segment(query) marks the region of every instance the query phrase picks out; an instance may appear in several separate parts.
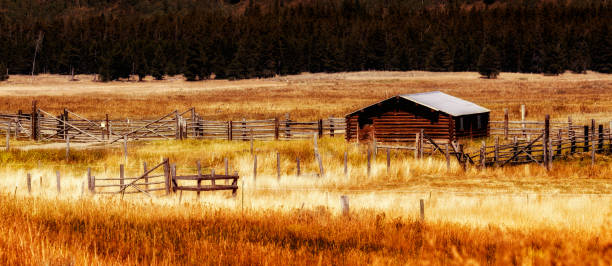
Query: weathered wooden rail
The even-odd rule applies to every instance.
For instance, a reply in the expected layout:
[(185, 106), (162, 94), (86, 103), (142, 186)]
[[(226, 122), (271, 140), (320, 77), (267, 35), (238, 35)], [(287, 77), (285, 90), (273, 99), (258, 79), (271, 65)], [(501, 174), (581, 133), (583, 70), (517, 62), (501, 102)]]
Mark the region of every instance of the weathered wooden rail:
[(66, 109), (57, 116), (38, 107), (34, 100), (30, 114), (20, 111), (16, 114), (0, 114), (0, 134), (14, 137), (20, 139), (30, 139), (38, 141), (105, 142), (112, 143), (125, 140), (158, 139), (192, 139), (259, 140), (284, 140), (306, 138), (316, 133), (320, 136), (344, 134), (346, 125), (344, 118), (336, 118), (332, 117), (315, 121), (293, 121), (287, 114), (285, 119), (245, 120), (215, 121), (207, 120), (197, 113), (194, 107), (182, 112), (176, 110), (156, 119), (113, 119), (107, 114), (104, 119), (90, 119)]
[[(176, 166), (172, 165), (171, 173), (172, 173), (173, 186), (172, 188), (174, 192), (181, 191), (193, 191), (197, 192), (197, 197), (200, 197), (200, 192), (207, 191), (230, 190), (232, 191), (232, 196), (236, 197), (236, 192), (238, 188), (238, 181), (239, 177), (236, 171), (233, 175), (228, 175), (226, 166), (226, 173), (223, 175), (216, 174), (213, 168), (210, 174), (202, 174), (200, 163), (198, 160), (197, 165), (197, 174), (185, 175), (176, 175)], [(187, 184), (190, 181), (195, 181), (195, 184), (191, 186)], [(218, 184), (217, 181), (224, 181), (224, 184)], [(208, 183), (209, 180), (209, 184), (203, 184), (203, 182)]]
[[(147, 164), (143, 162), (143, 174), (133, 177), (126, 177), (124, 165), (120, 165), (119, 177), (108, 177), (102, 178), (93, 176), (90, 169), (87, 170), (87, 176), (88, 190), (93, 194), (136, 194), (141, 193), (149, 196), (155, 195), (167, 195), (178, 192), (187, 191), (196, 191), (199, 198), (200, 192), (207, 191), (231, 190), (234, 197), (238, 188), (238, 183), (239, 175), (236, 173), (232, 175), (216, 175), (212, 169), (211, 174), (202, 174), (199, 162), (197, 164), (197, 174), (185, 175), (176, 175), (176, 166), (170, 163), (169, 159), (165, 159), (161, 162), (151, 168), (147, 168)], [(186, 183), (190, 181), (196, 181), (195, 185), (191, 186)], [(225, 181), (224, 184), (218, 184), (217, 181)], [(210, 182), (210, 184), (203, 184), (203, 182)]]

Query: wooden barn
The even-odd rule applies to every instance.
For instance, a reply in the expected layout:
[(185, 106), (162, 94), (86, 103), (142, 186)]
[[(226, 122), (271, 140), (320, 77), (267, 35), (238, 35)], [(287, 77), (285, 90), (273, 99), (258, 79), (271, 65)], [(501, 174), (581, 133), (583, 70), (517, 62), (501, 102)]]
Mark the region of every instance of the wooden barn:
[(346, 115), (346, 141), (354, 141), (358, 135), (359, 140), (369, 141), (375, 137), (377, 142), (405, 142), (414, 141), (416, 134), (422, 130), (433, 139), (446, 141), (464, 138), (473, 138), (489, 136), (489, 120), (490, 110), (475, 104), (439, 91), (421, 93), (398, 95), (363, 108)]

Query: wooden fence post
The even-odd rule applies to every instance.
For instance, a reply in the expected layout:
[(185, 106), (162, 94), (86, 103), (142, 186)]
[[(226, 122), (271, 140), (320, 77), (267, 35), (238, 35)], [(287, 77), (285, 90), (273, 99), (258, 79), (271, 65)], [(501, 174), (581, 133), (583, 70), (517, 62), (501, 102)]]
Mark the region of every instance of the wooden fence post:
[(596, 145), (596, 137), (595, 120), (593, 119), (591, 119), (591, 141), (592, 145), (591, 158), (591, 163), (593, 167), (595, 164)]
[(494, 156), (494, 160), (495, 166), (499, 166), (499, 138), (497, 135), (495, 138)]
[(423, 222), (425, 221), (425, 212), (424, 214), (425, 209), (424, 204), (424, 200), (422, 199), (421, 198), (419, 202), (420, 208), (420, 221)]
[(214, 188), (216, 186), (216, 182), (215, 171), (214, 169), (211, 169), (211, 183)]
[(228, 140), (231, 141), (233, 140), (233, 123), (231, 120), (229, 121), (228, 122), (227, 130)]
[(423, 158), (423, 154), (424, 138), (424, 129), (422, 129), (420, 130), (419, 141), (419, 158)]
[(250, 132), (250, 153), (253, 154), (254, 150), (254, 144), (253, 129), (251, 129)]
[(314, 151), (315, 159), (318, 163), (319, 169), (320, 174), (319, 177), (323, 177), (325, 175), (321, 157), (318, 148), (318, 143), (317, 139), (319, 138), (318, 133), (315, 133), (313, 136)]
[(180, 123), (178, 110), (175, 110), (175, 138), (176, 140), (180, 140), (181, 136), (180, 131)]
[(19, 131), (20, 123), (20, 118), (18, 118), (14, 120), (15, 125), (14, 130), (14, 135), (13, 133), (14, 139), (14, 140), (18, 140), (20, 129)]
[(450, 160), (449, 145), (447, 142), (445, 145), (445, 155), (447, 171), (450, 171)]
[(201, 165), (200, 160), (197, 160), (196, 163), (198, 179), (197, 182), (197, 199), (201, 198), (200, 197), (201, 188), (202, 176)]
[(288, 113), (286, 113), (285, 116), (285, 136), (287, 139), (291, 139), (290, 122), (291, 122), (290, 118), (290, 114)]
[(608, 136), (609, 140), (609, 152), (612, 153), (612, 121), (610, 121), (609, 124)]
[(38, 124), (39, 126), (38, 119), (38, 114), (37, 101), (35, 100), (33, 100), (32, 104), (31, 123), (31, 138), (36, 141), (38, 141), (38, 131), (39, 133)]
[(301, 173), (300, 170), (301, 170), (300, 167), (300, 159), (298, 156), (296, 159), (296, 171), (297, 171), (296, 175), (299, 177)]
[(344, 172), (345, 178), (348, 174), (347, 161), (348, 153), (346, 150), (344, 153)]
[(170, 193), (171, 175), (172, 175), (170, 167), (168, 158), (166, 158), (165, 161), (164, 165), (165, 185), (166, 191), (166, 195), (169, 195)]
[(598, 151), (603, 152), (604, 138), (604, 129), (602, 124), (601, 123), (598, 127)]
[[(197, 125), (195, 107), (192, 107), (191, 110), (191, 121), (190, 121), (192, 125), (193, 130), (192, 131), (193, 137), (195, 138), (197, 134)], [(188, 127), (186, 128), (186, 134), (188, 138), (187, 128), (189, 128)]]
[(548, 145), (550, 135), (550, 120), (549, 122), (550, 117), (547, 113), (545, 116), (545, 120), (544, 137), (542, 142), (543, 152), (543, 162), (544, 166), (547, 170), (551, 170), (550, 169), (548, 161), (549, 158), (548, 153), (549, 146)]
[(588, 152), (589, 150), (589, 128), (586, 124), (584, 127), (584, 146), (583, 150), (584, 152)]
[[(226, 156), (224, 159), (224, 175), (229, 175), (228, 160), (228, 159)], [(229, 181), (229, 179), (225, 179), (225, 184), (228, 185)]]
[(68, 116), (68, 112), (66, 108), (64, 108), (63, 111), (62, 122), (63, 120), (63, 134), (64, 138), (67, 138), (69, 135), (69, 127), (67, 127), (67, 123), (69, 120)]
[(10, 135), (11, 127), (11, 123), (10, 120), (7, 124), (6, 137), (6, 151), (9, 151), (10, 149)]
[(349, 201), (347, 196), (346, 195), (342, 195), (341, 197), (342, 211), (344, 216), (348, 216), (350, 211), (349, 206)]
[(62, 193), (61, 192), (61, 181), (60, 172), (58, 171), (56, 171), (56, 185), (58, 194)]
[(483, 139), (482, 144), (480, 151), (480, 160), (481, 168), (484, 169), (485, 169), (486, 165), (486, 144), (484, 140)]
[(279, 120), (276, 116), (274, 119), (274, 136), (275, 140), (278, 140), (279, 138)]
[(144, 182), (146, 183), (145, 188), (146, 191), (150, 190), (149, 189), (149, 178), (147, 172), (147, 163), (145, 162), (143, 162), (143, 170), (145, 174), (144, 177)]
[(255, 182), (257, 175), (257, 155), (255, 155), (253, 156), (254, 160), (253, 173), (253, 179)]
[(335, 127), (334, 123), (333, 116), (330, 116), (329, 119), (329, 124), (330, 128), (329, 129), (330, 137), (334, 137), (334, 127)]
[(109, 115), (107, 114), (105, 114), (105, 129), (106, 139), (109, 140), (110, 140), (110, 126)]
[(508, 108), (504, 108), (504, 139), (507, 140), (508, 140), (509, 123), (509, 119)]
[(575, 153), (576, 149), (576, 133), (572, 126), (572, 122), (571, 117), (568, 117), (568, 136), (570, 140), (570, 155), (572, 155)]
[(281, 174), (280, 159), (280, 153), (278, 152), (276, 153), (277, 165), (276, 164), (277, 172), (277, 179), (279, 182), (281, 178)]
[(176, 192), (175, 187), (173, 185), (172, 181), (175, 180), (175, 179), (177, 175), (176, 164), (171, 164), (171, 168), (170, 166), (171, 172), (171, 179), (169, 181), (170, 191), (174, 193)]
[(420, 134), (418, 131), (415, 136), (415, 143), (414, 158), (416, 159), (420, 158), (418, 157), (419, 155), (419, 147), (420, 139), (419, 141), (420, 135)]
[(70, 158), (70, 136), (66, 136), (66, 160), (67, 162)]
[(125, 175), (125, 171), (124, 164), (120, 164), (120, 188), (122, 191), (125, 183), (125, 181), (124, 183)]
[(318, 122), (318, 134), (319, 138), (322, 138), (323, 136), (323, 123), (322, 119), (319, 119)]
[(386, 157), (387, 173), (388, 173), (390, 169), (390, 149), (388, 148), (386, 148)]
[(242, 124), (240, 125), (242, 125), (241, 129), (242, 133), (242, 139), (243, 141), (247, 141), (248, 140), (247, 137), (246, 133), (247, 131), (246, 122), (246, 118), (243, 117), (242, 120)]
[(91, 173), (91, 169), (89, 166), (87, 169), (87, 175), (88, 189), (91, 193), (92, 190), (92, 186)]
[(319, 170), (320, 174), (319, 177), (324, 177), (325, 175), (324, 167), (323, 166), (322, 159), (319, 153), (317, 151), (316, 157), (317, 163), (318, 161)]
[(525, 108), (525, 104), (521, 104), (521, 124), (523, 137), (526, 137), (526, 133), (525, 128), (526, 128), (525, 121), (526, 112)]
[(556, 155), (560, 157), (561, 157), (562, 153), (562, 147), (563, 143), (562, 136), (562, 129), (560, 128), (558, 129), (557, 138), (557, 146)]
[(573, 132), (572, 120), (571, 116), (568, 116), (568, 132), (567, 130), (568, 138), (570, 138), (571, 140), (572, 136), (571, 136)]
[(28, 193), (31, 193), (31, 174), (29, 173), (27, 173), (27, 185)]
[(123, 147), (124, 149), (124, 159), (126, 165), (128, 162), (128, 149), (127, 142), (128, 138), (127, 135), (124, 135), (124, 139), (123, 137), (124, 143)]

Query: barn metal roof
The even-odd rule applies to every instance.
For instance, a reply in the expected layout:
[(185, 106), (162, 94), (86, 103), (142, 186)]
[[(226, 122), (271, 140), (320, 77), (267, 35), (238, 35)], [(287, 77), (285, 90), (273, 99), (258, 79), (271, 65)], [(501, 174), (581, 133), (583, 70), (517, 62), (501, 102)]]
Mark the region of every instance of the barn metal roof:
[(403, 98), (414, 102), (430, 108), (434, 110), (443, 112), (453, 116), (460, 116), (473, 114), (486, 113), (491, 111), (474, 103), (473, 103), (447, 94), (439, 91), (428, 92), (412, 94), (398, 95)]
[(411, 94), (405, 94), (394, 96), (358, 110), (347, 115), (351, 115), (377, 105), (388, 100), (398, 97), (400, 97), (404, 99), (427, 107), (433, 110), (442, 112), (454, 116), (459, 116), (484, 113), (490, 112), (490, 110), (473, 103), (447, 94), (439, 91), (430, 91), (432, 92), (427, 92)]

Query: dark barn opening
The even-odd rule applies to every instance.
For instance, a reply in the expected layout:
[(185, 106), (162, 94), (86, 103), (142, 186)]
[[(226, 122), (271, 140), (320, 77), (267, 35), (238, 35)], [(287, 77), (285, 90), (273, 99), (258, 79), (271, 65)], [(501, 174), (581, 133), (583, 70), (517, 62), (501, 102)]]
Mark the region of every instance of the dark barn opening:
[(347, 126), (346, 131), (346, 141), (354, 141), (357, 137), (361, 141), (368, 141), (375, 138), (377, 142), (405, 142), (414, 141), (417, 133), (423, 128), (424, 133), (436, 140), (456, 140), (464, 138), (474, 138), (485, 137), (489, 135), (489, 120), (490, 110), (465, 100), (437, 91), (422, 93), (397, 95), (346, 115)]

